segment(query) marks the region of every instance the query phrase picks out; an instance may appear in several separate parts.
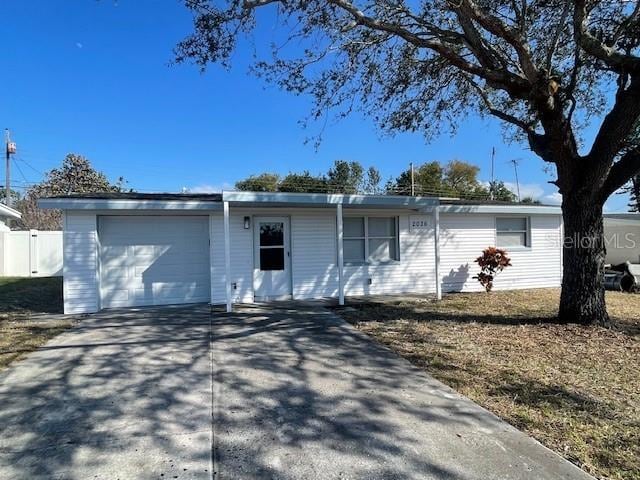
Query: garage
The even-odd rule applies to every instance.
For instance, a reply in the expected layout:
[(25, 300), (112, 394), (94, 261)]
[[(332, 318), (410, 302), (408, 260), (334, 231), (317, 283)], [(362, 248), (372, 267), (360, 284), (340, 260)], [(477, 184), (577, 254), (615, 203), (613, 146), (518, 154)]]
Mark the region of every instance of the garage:
[(184, 216), (102, 216), (98, 218), (100, 296), (102, 308), (179, 304), (210, 302), (209, 216)]

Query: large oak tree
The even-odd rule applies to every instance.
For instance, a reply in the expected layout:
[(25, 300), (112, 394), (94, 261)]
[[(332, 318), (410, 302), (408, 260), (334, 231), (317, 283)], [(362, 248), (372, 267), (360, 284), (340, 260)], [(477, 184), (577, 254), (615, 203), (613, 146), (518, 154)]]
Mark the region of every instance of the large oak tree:
[[(283, 0), (185, 0), (194, 15), (194, 32), (177, 46), (177, 61), (193, 60), (202, 67), (213, 62), (228, 64), (241, 36), (250, 36), (260, 21), (275, 22), (273, 55), (256, 61), (256, 72), (294, 93), (310, 93), (315, 99), (314, 115), (321, 116), (332, 107), (344, 115), (360, 107), (388, 131), (422, 131), (429, 137), (473, 111), (496, 116), (557, 172), (556, 184), (563, 197), (564, 229), (569, 240), (564, 245), (564, 275), (559, 314), (560, 321), (607, 324), (608, 320), (603, 283), (605, 253), (602, 212), (605, 201), (640, 170), (640, 153), (636, 128), (640, 114), (639, 2), (620, 0)], [(589, 125), (597, 130), (593, 138), (587, 134)]]

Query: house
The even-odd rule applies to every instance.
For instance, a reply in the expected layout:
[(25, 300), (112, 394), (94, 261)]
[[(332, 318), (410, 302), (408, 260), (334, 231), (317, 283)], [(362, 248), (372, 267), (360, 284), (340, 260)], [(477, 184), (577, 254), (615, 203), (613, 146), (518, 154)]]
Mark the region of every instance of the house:
[(616, 265), (628, 262), (635, 264), (640, 264), (640, 213), (624, 213), (620, 214), (604, 214), (604, 224), (605, 242), (607, 250), (606, 263)]
[(279, 299), (307, 299), (333, 297), (343, 304), (345, 296), (412, 293), (441, 295), (442, 291), (471, 291), (481, 289), (474, 277), (478, 270), (474, 260), (486, 246), (497, 245), (507, 248), (514, 264), (497, 278), (495, 289), (507, 289), (560, 286), (562, 273), (562, 225), (560, 208), (551, 206), (468, 202), (425, 197), (292, 193), (263, 193), (226, 191), (221, 194), (166, 194), (112, 193), (93, 195), (71, 195), (40, 200), (40, 207), (61, 209), (64, 213), (64, 308), (66, 313), (94, 312), (105, 308), (204, 302), (224, 304), (230, 312), (234, 303)]
[(0, 203), (0, 232), (5, 231), (10, 231), (9, 222), (12, 220), (20, 220), (21, 216), (20, 212), (4, 204)]

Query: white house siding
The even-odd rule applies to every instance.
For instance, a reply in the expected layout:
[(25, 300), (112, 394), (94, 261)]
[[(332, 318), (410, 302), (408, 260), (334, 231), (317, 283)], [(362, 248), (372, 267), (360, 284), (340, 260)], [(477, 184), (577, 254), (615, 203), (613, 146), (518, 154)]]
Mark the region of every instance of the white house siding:
[[(252, 229), (244, 229), (243, 223), (244, 215), (231, 214), (230, 219), (230, 238), (231, 282), (236, 285), (232, 290), (233, 302), (247, 303), (253, 301), (253, 238)], [(212, 277), (211, 281), (212, 289), (212, 303), (219, 304), (226, 302), (225, 280), (225, 269), (224, 230), (222, 214), (211, 215), (211, 247)]]
[[(344, 265), (345, 296), (354, 296), (374, 294), (427, 293), (435, 293), (435, 267), (434, 232), (432, 228), (409, 231), (409, 215), (399, 215), (399, 223), (400, 261), (381, 265)], [(377, 215), (386, 215), (383, 211)]]
[(292, 280), (293, 291), (292, 295), (294, 299), (306, 299), (328, 297), (336, 297), (338, 292), (336, 217), (335, 213), (321, 213), (297, 214), (291, 216)]
[(98, 285), (98, 259), (97, 218), (95, 214), (91, 214), (67, 212), (65, 216), (63, 242), (64, 258), (63, 273), (64, 313), (84, 313), (95, 312), (99, 310)]
[[(441, 251), (441, 266), (440, 273), (444, 292), (459, 291), (481, 291), (481, 286), (473, 277), (480, 271), (474, 260), (480, 255), (483, 249), (496, 244), (495, 223), (496, 215), (480, 214), (442, 214), (440, 239)], [(518, 289), (544, 287), (558, 287), (561, 283), (562, 271), (561, 260), (561, 219), (559, 215), (530, 215), (531, 247), (520, 249), (507, 249), (513, 264), (497, 276), (494, 286), (496, 290)]]
[[(291, 236), (292, 298), (297, 299), (308, 299), (338, 296), (338, 287), (336, 221), (335, 211), (318, 209), (256, 210), (243, 209), (230, 214), (231, 264), (231, 282), (236, 284), (236, 288), (232, 290), (234, 302), (253, 302), (253, 229), (243, 229), (244, 216), (286, 216), (290, 218)], [(431, 293), (435, 291), (435, 270), (433, 229), (409, 232), (409, 215), (402, 213), (399, 217), (400, 247), (400, 262), (382, 265), (345, 266), (345, 295), (355, 295), (398, 293)], [(224, 240), (223, 219), (220, 214), (211, 215), (212, 302), (218, 305), (225, 302)], [(391, 211), (362, 211), (362, 215), (378, 215), (399, 216)]]
[[(335, 213), (315, 211), (306, 211), (293, 214), (291, 210), (244, 210), (230, 214), (231, 274), (233, 302), (251, 303), (254, 299), (253, 284), (254, 251), (253, 242), (253, 219), (249, 230), (244, 228), (244, 216), (285, 216), (290, 218), (291, 232), (292, 297), (298, 299), (318, 298), (337, 295), (338, 283), (336, 260), (336, 220)], [(219, 213), (211, 216), (212, 303), (219, 304), (226, 302), (225, 281), (223, 217)]]
[(604, 219), (604, 229), (607, 252), (606, 257), (606, 262), (614, 265), (626, 262), (635, 263), (640, 263), (640, 223), (637, 221), (613, 219)]

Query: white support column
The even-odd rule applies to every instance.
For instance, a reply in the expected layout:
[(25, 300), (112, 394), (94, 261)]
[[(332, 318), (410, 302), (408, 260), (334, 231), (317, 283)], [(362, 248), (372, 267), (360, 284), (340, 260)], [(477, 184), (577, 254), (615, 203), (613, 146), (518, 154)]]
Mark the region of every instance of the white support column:
[(223, 202), (224, 226), (224, 243), (225, 265), (225, 279), (226, 301), (226, 312), (232, 312), (232, 300), (231, 277), (230, 247), (230, 232), (229, 209), (229, 202)]
[(344, 296), (344, 274), (343, 237), (343, 211), (342, 204), (338, 203), (336, 208), (337, 224), (337, 240), (338, 238), (337, 247), (338, 275), (339, 297), (339, 305), (344, 305), (345, 301)]
[(436, 289), (436, 299), (441, 301), (442, 297), (442, 287), (440, 275), (440, 215), (439, 206), (435, 206), (433, 214), (434, 216), (434, 247), (435, 267)]

